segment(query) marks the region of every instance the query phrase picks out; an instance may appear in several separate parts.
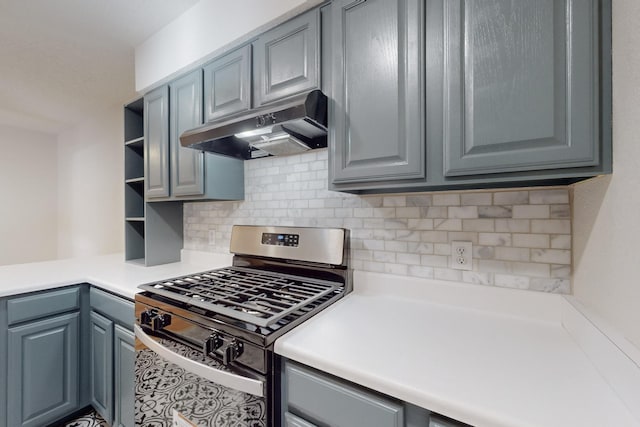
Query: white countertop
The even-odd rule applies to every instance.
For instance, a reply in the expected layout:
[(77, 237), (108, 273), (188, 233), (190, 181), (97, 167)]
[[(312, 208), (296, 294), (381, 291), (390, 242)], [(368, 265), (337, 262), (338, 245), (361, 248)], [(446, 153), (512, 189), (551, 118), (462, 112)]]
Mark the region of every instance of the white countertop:
[(219, 254), (206, 254), (198, 252), (182, 251), (182, 257), (183, 261), (151, 267), (146, 267), (139, 264), (124, 262), (124, 254), (118, 254), (42, 262), (0, 266), (0, 297), (87, 282), (125, 297), (132, 299), (137, 291), (137, 286), (141, 284), (230, 265), (231, 261), (231, 255)]
[[(276, 341), (275, 352), (291, 359), (408, 402), (479, 427), (522, 426), (640, 426), (640, 369), (636, 360), (627, 357), (582, 316), (571, 298), (541, 293), (408, 278), (370, 273), (354, 272), (355, 291)], [(122, 254), (6, 266), (0, 266), (0, 297), (86, 282), (132, 299), (140, 284), (230, 265), (231, 255), (183, 251), (181, 262), (149, 267), (124, 262)]]
[(563, 325), (563, 311), (573, 309), (563, 296), (479, 286), (404, 278), (380, 274), (355, 272), (354, 278), (355, 291), (276, 341), (275, 349), (278, 354), (361, 385), (475, 426), (563, 426), (638, 426), (637, 410), (628, 409), (639, 398), (633, 395), (625, 400), (609, 384), (576, 340)]

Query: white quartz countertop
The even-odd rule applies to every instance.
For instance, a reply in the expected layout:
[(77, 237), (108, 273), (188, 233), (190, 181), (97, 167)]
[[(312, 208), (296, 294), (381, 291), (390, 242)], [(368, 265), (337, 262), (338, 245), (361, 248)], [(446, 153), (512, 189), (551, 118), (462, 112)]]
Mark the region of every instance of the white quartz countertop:
[[(640, 426), (640, 370), (637, 363), (609, 345), (573, 307), (569, 298), (549, 294), (407, 278), (355, 271), (353, 292), (276, 341), (275, 352), (288, 358), (405, 401), (478, 427), (523, 426)], [(5, 266), (0, 266), (0, 297), (87, 282), (131, 299), (141, 284), (230, 265), (231, 255), (183, 251), (181, 262), (149, 267), (125, 262), (122, 254)]]
[(355, 291), (276, 341), (275, 350), (280, 355), (399, 399), (476, 426), (498, 427), (503, 426), (639, 426), (638, 418), (612, 388), (562, 323), (563, 310), (572, 310), (563, 296), (470, 285), (403, 278), (378, 274), (356, 272), (354, 276)]
[(124, 254), (118, 254), (42, 262), (0, 266), (0, 297), (29, 292), (43, 290), (68, 285), (87, 282), (125, 297), (132, 299), (138, 290), (137, 286), (141, 284), (230, 265), (231, 261), (231, 255), (218, 254), (207, 254), (183, 251), (182, 257), (183, 261), (150, 267), (146, 267), (135, 263), (124, 262)]

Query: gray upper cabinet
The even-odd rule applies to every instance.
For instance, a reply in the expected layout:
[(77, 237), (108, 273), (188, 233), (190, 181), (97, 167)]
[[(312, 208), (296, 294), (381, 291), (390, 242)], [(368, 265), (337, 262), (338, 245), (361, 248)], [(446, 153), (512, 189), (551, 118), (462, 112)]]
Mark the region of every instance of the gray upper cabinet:
[(331, 63), (325, 86), (330, 87), (329, 180), (330, 189), (357, 192), (420, 191), (569, 183), (611, 171), (611, 4), (609, 0), (548, 0), (532, 1), (492, 0), (481, 1), (465, 0), (338, 0), (331, 3), (328, 21), (323, 19), (323, 60)]
[(197, 70), (171, 83), (170, 88), (170, 127), (171, 135), (170, 139), (171, 155), (171, 184), (172, 194), (176, 196), (193, 195), (200, 195), (204, 193), (204, 175), (203, 171), (204, 155), (201, 151), (180, 146), (179, 136), (185, 131), (193, 128), (203, 123), (202, 118), (202, 111), (203, 99), (202, 88), (203, 82), (201, 70)]
[[(203, 81), (202, 70), (198, 69), (172, 82), (167, 86), (154, 90), (144, 97), (145, 103), (144, 115), (145, 129), (145, 179), (146, 187), (145, 196), (148, 201), (159, 202), (183, 200), (215, 199), (220, 200), (236, 200), (244, 198), (244, 166), (242, 160), (203, 152), (195, 149), (182, 147), (179, 138), (182, 133), (203, 123)], [(154, 227), (165, 223), (174, 224), (174, 220), (163, 215), (161, 210), (170, 210), (172, 215), (174, 210), (170, 208), (165, 209), (158, 204), (155, 209), (145, 206), (145, 231), (153, 231), (145, 235), (145, 244), (151, 239), (158, 237), (158, 243), (162, 241), (169, 242), (174, 227), (169, 227), (166, 231), (168, 240), (158, 234), (164, 231)], [(155, 213), (161, 213), (160, 222), (155, 222)], [(179, 223), (183, 222), (180, 216)]]
[(251, 45), (247, 45), (213, 61), (204, 67), (204, 85), (206, 121), (209, 121), (251, 109), (251, 78), (252, 64)]
[(333, 125), (329, 133), (330, 156), (330, 181), (334, 184), (356, 182), (425, 179), (426, 159), (423, 126), (424, 105), (423, 16), (423, 0), (340, 0), (332, 2), (330, 58), (331, 62), (332, 100), (329, 111), (329, 120)]
[(444, 142), (445, 175), (451, 176), (598, 165), (599, 160), (598, 48), (598, 0), (549, 0), (527, 1), (497, 0), (446, 0), (444, 4)]
[(144, 165), (145, 187), (145, 198), (168, 197), (170, 192), (169, 167), (169, 89), (166, 85), (149, 93), (144, 96)]
[(260, 106), (302, 92), (320, 87), (320, 9), (314, 9), (287, 22), (261, 35), (254, 43), (255, 62), (254, 67), (254, 97), (255, 105)]

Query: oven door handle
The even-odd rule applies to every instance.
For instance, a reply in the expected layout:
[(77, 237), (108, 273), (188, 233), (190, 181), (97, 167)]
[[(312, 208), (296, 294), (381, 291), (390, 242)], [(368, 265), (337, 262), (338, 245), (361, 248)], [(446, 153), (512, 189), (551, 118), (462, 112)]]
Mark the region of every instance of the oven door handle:
[(260, 397), (264, 397), (265, 393), (265, 382), (243, 376), (220, 370), (190, 359), (174, 352), (156, 341), (143, 331), (143, 330), (138, 324), (134, 325), (135, 336), (148, 348), (166, 360), (180, 367), (186, 371), (220, 385), (239, 391)]

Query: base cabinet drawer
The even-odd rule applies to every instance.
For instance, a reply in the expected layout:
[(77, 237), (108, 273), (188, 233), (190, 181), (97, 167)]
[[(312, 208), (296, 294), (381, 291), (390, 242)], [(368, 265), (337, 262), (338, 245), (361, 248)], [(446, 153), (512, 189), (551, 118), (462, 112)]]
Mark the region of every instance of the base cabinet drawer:
[(370, 392), (339, 381), (296, 364), (287, 363), (285, 369), (285, 382), (288, 410), (307, 421), (307, 424), (295, 424), (298, 420), (290, 417), (290, 421), (284, 420), (291, 426), (313, 426), (312, 422), (322, 426), (341, 427), (404, 427), (404, 408), (402, 403)]

